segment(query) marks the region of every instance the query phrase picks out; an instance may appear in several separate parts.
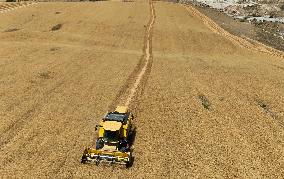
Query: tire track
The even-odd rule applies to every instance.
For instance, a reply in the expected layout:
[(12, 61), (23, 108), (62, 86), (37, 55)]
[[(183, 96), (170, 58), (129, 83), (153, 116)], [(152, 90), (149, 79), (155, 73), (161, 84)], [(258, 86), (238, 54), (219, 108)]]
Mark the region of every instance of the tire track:
[(150, 11), (150, 19), (148, 23), (145, 35), (144, 40), (143, 54), (135, 68), (133, 72), (131, 73), (126, 82), (121, 88), (118, 93), (115, 99), (111, 104), (109, 107), (109, 110), (113, 110), (117, 104), (120, 104), (129, 107), (134, 100), (138, 95), (137, 94), (139, 90), (142, 93), (148, 78), (148, 76), (151, 70), (152, 62), (153, 58), (152, 51), (152, 42), (153, 28), (155, 21), (156, 17), (155, 10), (152, 0), (149, 1)]
[(265, 45), (257, 41), (250, 39), (246, 37), (239, 37), (232, 34), (231, 34), (222, 28), (212, 20), (205, 15), (203, 14), (193, 7), (188, 5), (183, 5), (188, 12), (199, 19), (213, 32), (226, 38), (235, 44), (243, 48), (250, 49), (248, 50), (260, 52), (266, 54), (284, 59), (284, 54), (283, 52), (273, 48)]
[(150, 1), (150, 7), (151, 15), (150, 24), (147, 30), (147, 36), (146, 47), (144, 51), (145, 60), (145, 64), (138, 75), (137, 76), (135, 83), (134, 83), (132, 88), (130, 89), (130, 93), (127, 99), (126, 98), (125, 106), (129, 106), (134, 97), (138, 87), (141, 82), (142, 79), (149, 66), (150, 57), (151, 59), (152, 57), (152, 36), (153, 26), (155, 22), (155, 17), (156, 19), (155, 13), (154, 6), (152, 1)]

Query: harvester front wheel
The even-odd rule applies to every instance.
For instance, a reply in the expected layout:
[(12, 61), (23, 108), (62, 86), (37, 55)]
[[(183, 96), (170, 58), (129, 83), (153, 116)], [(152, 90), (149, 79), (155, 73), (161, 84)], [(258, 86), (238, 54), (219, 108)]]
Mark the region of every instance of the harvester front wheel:
[(134, 160), (134, 156), (133, 158), (132, 154), (130, 154), (129, 160), (130, 161), (126, 162), (126, 166), (125, 164), (126, 168), (128, 168), (132, 167)]
[(98, 166), (100, 162), (99, 158), (97, 158), (95, 164), (97, 166)]
[(85, 164), (86, 162), (87, 161), (82, 158), (81, 161), (82, 164)]

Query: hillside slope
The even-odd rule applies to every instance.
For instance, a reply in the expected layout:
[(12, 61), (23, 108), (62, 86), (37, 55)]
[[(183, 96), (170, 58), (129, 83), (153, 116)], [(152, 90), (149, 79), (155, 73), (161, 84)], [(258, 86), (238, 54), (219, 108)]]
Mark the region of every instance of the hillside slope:
[[(159, 2), (154, 2), (154, 17), (148, 2), (44, 3), (5, 13), (0, 15), (6, 21), (0, 21), (0, 131), (1, 135), (0, 144), (0, 172), (2, 177), (34, 178), (194, 178), (283, 178), (284, 152), (284, 63), (283, 58), (263, 52), (253, 46), (249, 48), (234, 40), (226, 33), (215, 27), (206, 19), (201, 20), (194, 10), (178, 4)], [(135, 162), (132, 168), (126, 169), (116, 166), (98, 166), (82, 165), (80, 161), (83, 148), (93, 145), (96, 137), (94, 127), (109, 107), (118, 103), (120, 98), (133, 83), (145, 56), (145, 38), (150, 39), (149, 43), (150, 63), (134, 100), (130, 105), (135, 114), (135, 123), (137, 131), (134, 147)], [(154, 20), (152, 33), (148, 31), (152, 17)]]

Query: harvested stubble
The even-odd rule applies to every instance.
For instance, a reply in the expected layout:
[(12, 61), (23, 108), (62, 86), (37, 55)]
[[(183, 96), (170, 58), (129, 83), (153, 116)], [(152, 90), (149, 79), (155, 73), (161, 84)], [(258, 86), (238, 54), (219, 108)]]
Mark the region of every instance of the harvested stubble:
[[(0, 22), (0, 27), (8, 28), (16, 24), (23, 24), (18, 28), (25, 29), (14, 33), (0, 33), (0, 80), (1, 129), (0, 172), (2, 176), (27, 177), (74, 177), (173, 178), (208, 178), (212, 177), (231, 178), (283, 178), (284, 134), (282, 125), (284, 100), (283, 72), (284, 63), (282, 59), (247, 49), (214, 32), (205, 26), (201, 20), (178, 4), (155, 2), (156, 17), (152, 39), (153, 63), (144, 89), (134, 102), (136, 114), (135, 123), (137, 130), (134, 152), (135, 156), (134, 166), (128, 170), (113, 166), (88, 166), (79, 164), (82, 150), (94, 142), (95, 135), (94, 126), (116, 98), (118, 92), (125, 84), (134, 69), (143, 56), (143, 43), (145, 39), (145, 28), (150, 18), (149, 4), (144, 2), (100, 2), (96, 3), (51, 3), (39, 4), (36, 8), (20, 9), (11, 14), (1, 14), (6, 20)], [(56, 33), (50, 32), (50, 27), (59, 22), (66, 22), (61, 30)], [(44, 79), (39, 76), (43, 72), (50, 72), (52, 78)], [(209, 110), (204, 108), (201, 101), (210, 103)], [(30, 21), (30, 14), (35, 14), (35, 18)], [(54, 46), (61, 50), (50, 51)], [(53, 12), (63, 12), (59, 16)]]

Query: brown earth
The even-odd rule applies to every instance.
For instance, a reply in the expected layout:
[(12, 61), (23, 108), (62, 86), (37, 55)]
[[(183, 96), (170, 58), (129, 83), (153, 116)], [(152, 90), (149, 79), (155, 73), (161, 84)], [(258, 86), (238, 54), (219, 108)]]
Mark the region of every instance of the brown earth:
[[(270, 51), (258, 44), (241, 41), (220, 29), (208, 19), (203, 19), (192, 9), (176, 4), (155, 1), (155, 21), (152, 32), (148, 31), (152, 16), (148, 2), (44, 3), (0, 14), (0, 31), (0, 134), (0, 173), (3, 178), (13, 177), (20, 178), (88, 178), (213, 178), (284, 178), (284, 61), (277, 51)], [(136, 115), (135, 122), (137, 133), (134, 148), (135, 161), (133, 167), (125, 169), (115, 166), (92, 166), (80, 164), (81, 155), (84, 148), (93, 144), (96, 136), (94, 127), (109, 107), (115, 105), (132, 88), (145, 63), (145, 46), (150, 33), (150, 62), (134, 99), (130, 105)], [(60, 27), (55, 31), (51, 31), (55, 26)]]
[(266, 22), (247, 22), (242, 20), (238, 20), (231, 17), (224, 13), (219, 11), (219, 10), (203, 6), (196, 4), (195, 8), (213, 20), (220, 26), (229, 32), (233, 34), (238, 36), (242, 36), (259, 41), (265, 44), (273, 47), (284, 52), (284, 40), (279, 34), (279, 32), (283, 32), (284, 30), (284, 24), (280, 23)]

